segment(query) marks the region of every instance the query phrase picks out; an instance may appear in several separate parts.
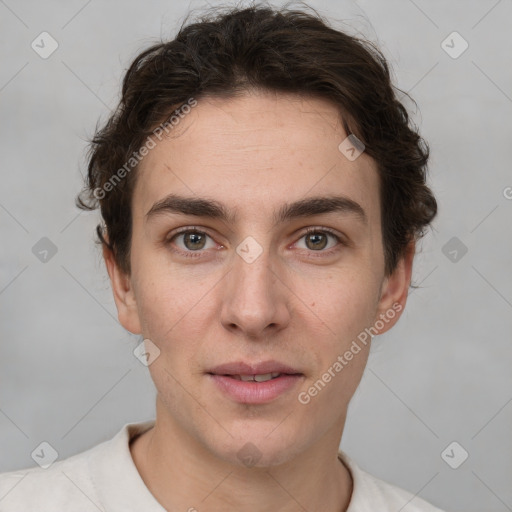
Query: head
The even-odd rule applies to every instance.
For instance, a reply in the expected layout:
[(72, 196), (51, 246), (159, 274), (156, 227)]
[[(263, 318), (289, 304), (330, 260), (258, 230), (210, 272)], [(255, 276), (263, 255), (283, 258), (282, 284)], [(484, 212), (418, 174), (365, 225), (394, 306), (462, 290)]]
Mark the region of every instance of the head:
[[(97, 227), (122, 326), (157, 346), (160, 354), (149, 367), (158, 392), (159, 410), (167, 422), (212, 455), (237, 464), (243, 446), (257, 446), (260, 465), (278, 465), (330, 435), (334, 441), (342, 429), (348, 404), (364, 371), (372, 336), (389, 330), (399, 318), (407, 298), (416, 243), (436, 214), (436, 201), (426, 183), (428, 148), (410, 122), (406, 110), (397, 98), (385, 58), (373, 45), (330, 27), (318, 15), (284, 9), (253, 7), (220, 12), (182, 27), (175, 39), (151, 47), (137, 57), (125, 75), (119, 107), (91, 141), (87, 186), (77, 201), (82, 208), (100, 208), (104, 225)], [(269, 360), (287, 366), (295, 375), (284, 392), (258, 403), (231, 396), (219, 383), (220, 365), (242, 361), (266, 374)]]

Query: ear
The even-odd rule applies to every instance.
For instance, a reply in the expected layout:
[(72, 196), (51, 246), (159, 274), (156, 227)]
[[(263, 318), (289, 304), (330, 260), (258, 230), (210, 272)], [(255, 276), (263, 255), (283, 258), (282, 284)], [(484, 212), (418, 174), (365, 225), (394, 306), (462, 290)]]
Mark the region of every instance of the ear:
[(374, 324), (379, 320), (378, 325), (384, 324), (382, 328), (375, 327), (379, 334), (384, 333), (394, 326), (400, 317), (405, 307), (408, 295), (412, 272), (413, 261), (415, 253), (415, 242), (411, 241), (407, 247), (403, 257), (399, 261), (395, 269), (392, 274), (384, 279), (381, 288), (381, 292)]
[(118, 317), (119, 321), (123, 327), (134, 334), (141, 334), (141, 328), (135, 296), (130, 276), (124, 273), (119, 267), (116, 262), (112, 251), (104, 245), (103, 248), (103, 256), (109, 276), (118, 313)]

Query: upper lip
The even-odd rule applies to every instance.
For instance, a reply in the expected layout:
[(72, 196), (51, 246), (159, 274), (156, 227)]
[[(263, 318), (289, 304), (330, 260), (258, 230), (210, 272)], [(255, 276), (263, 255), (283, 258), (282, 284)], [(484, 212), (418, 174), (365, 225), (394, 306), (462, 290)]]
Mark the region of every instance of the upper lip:
[(285, 364), (275, 361), (270, 360), (255, 364), (246, 363), (241, 361), (222, 364), (211, 369), (206, 373), (221, 375), (262, 375), (271, 373), (294, 374), (300, 374), (301, 372)]

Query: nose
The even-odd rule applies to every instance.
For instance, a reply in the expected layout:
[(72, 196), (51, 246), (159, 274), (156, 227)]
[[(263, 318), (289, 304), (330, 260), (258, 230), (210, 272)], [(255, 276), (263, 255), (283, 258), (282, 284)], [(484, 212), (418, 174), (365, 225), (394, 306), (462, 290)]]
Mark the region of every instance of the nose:
[(291, 315), (289, 306), (290, 292), (283, 282), (283, 278), (276, 269), (276, 265), (271, 268), (268, 250), (267, 248), (254, 261), (248, 262), (238, 254), (234, 254), (232, 266), (225, 279), (223, 303), (221, 311), (221, 322), (224, 327), (231, 332), (242, 334), (247, 338), (255, 340), (274, 334), (283, 329), (289, 324)]

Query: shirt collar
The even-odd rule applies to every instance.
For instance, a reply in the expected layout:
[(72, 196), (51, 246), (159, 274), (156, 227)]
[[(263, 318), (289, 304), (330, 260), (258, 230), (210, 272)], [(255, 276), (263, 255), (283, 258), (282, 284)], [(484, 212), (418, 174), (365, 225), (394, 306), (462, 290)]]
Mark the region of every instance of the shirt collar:
[(133, 423), (125, 424), (121, 430), (109, 441), (103, 443), (102, 449), (97, 450), (89, 462), (92, 478), (102, 504), (106, 510), (111, 511), (140, 510), (146, 512), (166, 512), (151, 493), (142, 479), (136, 467), (130, 452), (129, 443), (130, 439), (148, 430), (154, 426), (155, 420), (150, 420), (140, 423)]

